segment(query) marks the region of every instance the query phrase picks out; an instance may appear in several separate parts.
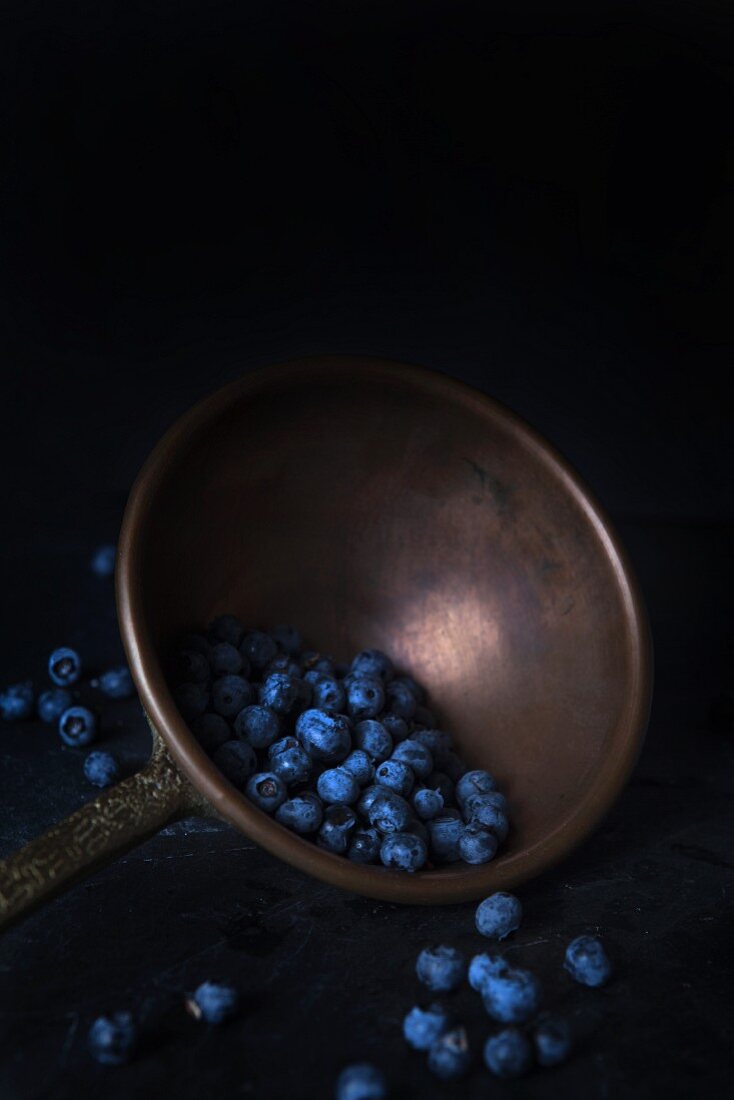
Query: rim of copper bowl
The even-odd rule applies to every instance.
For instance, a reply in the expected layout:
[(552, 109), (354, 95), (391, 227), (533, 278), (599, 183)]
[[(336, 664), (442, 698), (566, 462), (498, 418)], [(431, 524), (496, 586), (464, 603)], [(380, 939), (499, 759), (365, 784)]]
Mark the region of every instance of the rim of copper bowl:
[[(634, 570), (608, 517), (583, 480), (554, 448), (521, 418), (494, 399), (457, 380), (427, 368), (380, 359), (333, 356), (291, 360), (255, 370), (199, 401), (166, 431), (145, 462), (131, 490), (119, 537), (116, 588), (121, 633), (133, 678), (149, 720), (164, 739), (175, 761), (214, 810), (269, 852), (304, 871), (340, 887), (368, 896), (409, 903), (457, 902), (474, 899), (493, 889), (509, 888), (540, 873), (564, 857), (588, 835), (610, 809), (628, 779), (644, 740), (652, 694), (652, 644), (646, 611)], [(281, 384), (307, 370), (317, 374), (349, 370), (354, 374), (379, 374), (422, 389), (439, 400), (456, 402), (506, 426), (552, 471), (588, 517), (612, 565), (624, 602), (633, 676), (613, 741), (619, 752), (607, 758), (596, 779), (566, 818), (553, 831), (528, 848), (476, 867), (454, 866), (412, 875), (375, 866), (357, 864), (322, 849), (286, 829), (251, 804), (221, 774), (196, 741), (177, 708), (164, 677), (147, 628), (138, 576), (143, 532), (159, 487), (192, 437), (236, 401), (275, 383)]]

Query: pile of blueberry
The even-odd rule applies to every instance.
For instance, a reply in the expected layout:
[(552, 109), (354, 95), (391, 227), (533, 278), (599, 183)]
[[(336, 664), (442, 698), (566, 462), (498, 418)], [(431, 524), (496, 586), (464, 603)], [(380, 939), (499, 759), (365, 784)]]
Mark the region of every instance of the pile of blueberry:
[(198, 740), (228, 780), (260, 808), (290, 830), (313, 839), (321, 848), (360, 863), (378, 863), (408, 872), (461, 860), (473, 865), (489, 862), (506, 838), (509, 829), (506, 801), (489, 772), (467, 769), (426, 703), (426, 692), (411, 676), (396, 672), (389, 657), (377, 649), (363, 650), (347, 666), (315, 651), (304, 650), (299, 632), (283, 625), (270, 632), (246, 631), (234, 615), (222, 615), (212, 622), (206, 634), (188, 634), (173, 664), (174, 698)]
[[(535, 1065), (548, 1068), (564, 1062), (572, 1049), (571, 1029), (565, 1017), (540, 1012), (542, 993), (538, 980), (529, 970), (510, 966), (499, 953), (479, 953), (468, 962), (455, 947), (442, 945), (421, 950), (416, 966), (417, 977), (432, 994), (450, 994), (466, 981), (481, 997), (486, 1014), (501, 1027), (486, 1039), (483, 1050), (484, 1063), (495, 1077), (509, 1079), (524, 1075)], [(473, 1060), (466, 1029), (444, 1003), (436, 1000), (414, 1006), (403, 1019), (403, 1036), (411, 1048), (427, 1054), (429, 1068), (439, 1079), (452, 1082), (466, 1075)], [(566, 949), (564, 967), (576, 982), (594, 988), (604, 985), (611, 975), (611, 966), (600, 938), (583, 934), (572, 941)], [(522, 912), (519, 900), (511, 894), (495, 893), (480, 903), (475, 916), (477, 932), (498, 942), (520, 927)], [(385, 1075), (371, 1063), (359, 1063), (346, 1068), (336, 1082), (336, 1100), (386, 1100), (389, 1090)]]

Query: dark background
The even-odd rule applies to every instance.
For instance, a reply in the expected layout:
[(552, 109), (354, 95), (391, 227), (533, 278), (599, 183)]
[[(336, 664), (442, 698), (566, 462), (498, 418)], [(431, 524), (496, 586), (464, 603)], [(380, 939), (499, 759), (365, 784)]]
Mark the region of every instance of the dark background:
[[(401, 909), (348, 897), (284, 868), (225, 826), (183, 823), (99, 873), (7, 934), (0, 945), (0, 1095), (4, 1097), (153, 1096), (165, 1085), (179, 1096), (325, 1097), (345, 1060), (370, 1057), (389, 1071), (396, 1096), (627, 1097), (727, 1095), (731, 1077), (732, 747), (730, 722), (710, 718), (711, 703), (732, 684), (731, 366), (734, 257), (734, 22), (729, 3), (594, 5), (221, 2), (127, 3), (7, 3), (0, 7), (0, 500), (3, 679), (39, 678), (50, 647), (70, 641), (101, 666), (119, 656), (111, 586), (91, 577), (86, 564), (95, 545), (115, 536), (130, 481), (160, 433), (198, 397), (256, 365), (311, 352), (370, 353), (434, 366), (499, 397), (551, 439), (587, 479), (618, 525), (643, 583), (656, 642), (656, 693), (648, 742), (632, 783), (605, 825), (577, 856), (520, 892), (529, 915), (511, 950), (544, 978), (550, 1003), (568, 1010), (579, 1038), (569, 1066), (502, 1086), (478, 1070), (460, 1087), (439, 1086), (400, 1040), (400, 1018), (418, 995), (411, 967), (421, 945), (443, 939), (476, 950), (470, 906), (438, 911)], [(35, 723), (0, 730), (2, 848), (9, 852), (90, 797), (78, 754), (60, 749), (54, 731)], [(129, 1069), (101, 1071), (85, 1055), (84, 1033), (96, 1013), (131, 1006), (146, 1024), (144, 1053)], [(211, 1035), (183, 1017), (179, 994), (208, 976), (234, 978), (247, 994), (242, 1019)], [(599, 928), (617, 961), (618, 979), (599, 994), (571, 988), (557, 968), (568, 938)], [(108, 708), (103, 737), (130, 769), (146, 759), (147, 734), (132, 702)], [(469, 998), (464, 1008), (476, 1047), (489, 1029)]]

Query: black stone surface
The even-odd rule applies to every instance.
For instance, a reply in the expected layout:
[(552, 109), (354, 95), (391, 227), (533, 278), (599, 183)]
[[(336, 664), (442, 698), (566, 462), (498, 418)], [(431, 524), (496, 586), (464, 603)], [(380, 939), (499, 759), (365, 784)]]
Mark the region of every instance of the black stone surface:
[[(49, 649), (69, 642), (98, 670), (121, 658), (111, 584), (91, 576), (87, 562), (98, 543), (114, 539), (130, 482), (159, 434), (197, 398), (256, 365), (298, 354), (359, 351), (410, 360), (447, 371), (505, 401), (551, 439), (588, 480), (617, 523), (643, 583), (656, 642), (656, 689), (648, 740), (629, 788), (600, 830), (566, 863), (519, 891), (527, 916), (506, 951), (542, 977), (547, 1004), (571, 1015), (578, 1046), (568, 1065), (505, 1086), (477, 1065), (465, 1083), (440, 1086), (400, 1038), (401, 1019), (420, 994), (413, 967), (419, 948), (438, 940), (477, 950), (471, 907), (404, 909), (340, 894), (276, 862), (228, 827), (193, 821), (178, 824), (89, 878), (0, 937), (0, 1098), (159, 1097), (327, 1098), (342, 1064), (366, 1057), (386, 1069), (396, 1098), (721, 1098), (731, 1095), (734, 752), (730, 702), (708, 719), (713, 700), (732, 690), (734, 517), (725, 372), (730, 371), (733, 247), (731, 19), (726, 4), (614, 6), (452, 3), (346, 5), (224, 2), (207, 4), (6, 4), (0, 37), (2, 160), (0, 167), (0, 682), (43, 676)], [(0, 727), (0, 852), (10, 852), (91, 797), (79, 752), (62, 748), (52, 728), (33, 722)], [(101, 1069), (86, 1054), (85, 1032), (97, 1013), (129, 1006), (144, 1024), (144, 1049), (129, 1068)], [(566, 942), (581, 932), (598, 930), (608, 944), (617, 974), (601, 992), (575, 987), (560, 968)], [(242, 1016), (218, 1031), (197, 1025), (182, 1009), (183, 995), (207, 977), (236, 981), (244, 997)], [(136, 703), (106, 707), (102, 741), (132, 770), (145, 762), (149, 739)], [(490, 1025), (468, 989), (453, 999), (478, 1052)]]

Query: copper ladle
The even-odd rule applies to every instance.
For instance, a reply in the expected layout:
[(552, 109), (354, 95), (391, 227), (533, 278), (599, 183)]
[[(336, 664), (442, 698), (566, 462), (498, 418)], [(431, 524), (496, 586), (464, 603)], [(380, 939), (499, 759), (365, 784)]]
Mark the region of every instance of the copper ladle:
[[(132, 490), (122, 526), (116, 580), (121, 631), (134, 678), (154, 735), (154, 752), (147, 768), (96, 799), (0, 865), (0, 922), (9, 921), (62, 885), (178, 817), (207, 812), (226, 819), (274, 855), (334, 885), (365, 895), (405, 903), (440, 904), (472, 899), (530, 878), (560, 859), (593, 829), (622, 789), (642, 745), (651, 695), (651, 647), (645, 611), (630, 565), (609, 521), (569, 464), (520, 419), (489, 398), (441, 374), (382, 360), (338, 358), (294, 361), (252, 373), (199, 403), (167, 432), (147, 461)], [(311, 642), (342, 659), (365, 645), (381, 647), (429, 688), (432, 702), (470, 765), (491, 769), (509, 795), (513, 828), (506, 846), (494, 862), (475, 868), (460, 864), (412, 875), (349, 862), (291, 833), (253, 806), (225, 780), (198, 745), (175, 706), (163, 672), (175, 635), (232, 609), (249, 625), (293, 621)]]

